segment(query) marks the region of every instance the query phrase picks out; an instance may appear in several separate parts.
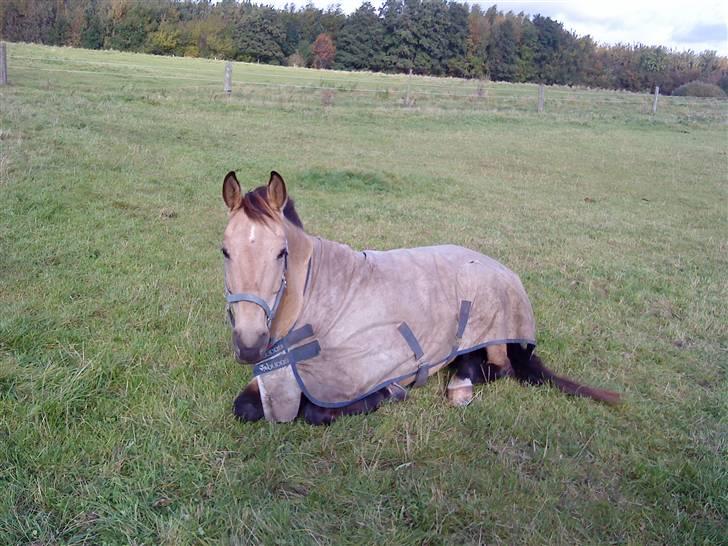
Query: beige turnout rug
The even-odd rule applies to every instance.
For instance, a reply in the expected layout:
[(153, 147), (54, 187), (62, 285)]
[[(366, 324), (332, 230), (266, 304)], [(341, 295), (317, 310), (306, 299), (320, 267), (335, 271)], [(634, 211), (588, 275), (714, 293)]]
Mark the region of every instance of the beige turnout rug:
[(495, 260), (472, 250), (452, 245), (381, 251), (355, 252), (346, 245), (317, 238), (309, 266), (302, 311), (290, 333), (271, 347), (255, 368), (266, 420), (291, 421), (297, 416), (302, 391), (314, 404), (326, 407), (343, 407), (387, 385), (422, 385), (428, 376), (449, 363), (457, 356), (492, 344), (521, 343), (535, 344), (535, 324), (530, 303), (518, 276)]

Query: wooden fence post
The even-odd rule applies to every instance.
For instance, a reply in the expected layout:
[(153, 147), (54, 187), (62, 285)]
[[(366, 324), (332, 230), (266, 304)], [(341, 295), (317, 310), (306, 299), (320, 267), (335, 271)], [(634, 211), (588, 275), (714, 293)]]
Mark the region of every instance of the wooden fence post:
[(232, 62), (227, 61), (225, 66), (224, 81), (224, 90), (227, 95), (230, 96), (232, 91)]
[(652, 113), (656, 115), (658, 102), (659, 92), (659, 86), (656, 86), (655, 88), (653, 105), (652, 108)]
[(0, 85), (6, 85), (8, 82), (7, 70), (6, 49), (6, 42), (0, 42)]
[(413, 73), (412, 68), (410, 68), (407, 80), (407, 84), (405, 102), (405, 106), (407, 107), (411, 107), (410, 89), (412, 74)]
[(488, 98), (487, 97), (487, 91), (485, 87), (485, 83), (483, 79), (479, 78), (477, 87), (476, 92), (476, 96), (480, 99)]
[(544, 84), (539, 84), (538, 106), (537, 111), (539, 112), (537, 113), (542, 113), (544, 110), (545, 93), (545, 89)]

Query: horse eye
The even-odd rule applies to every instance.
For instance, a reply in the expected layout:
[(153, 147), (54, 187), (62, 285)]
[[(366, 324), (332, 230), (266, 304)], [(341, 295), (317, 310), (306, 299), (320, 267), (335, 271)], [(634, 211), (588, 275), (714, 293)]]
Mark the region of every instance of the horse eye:
[(228, 259), (230, 258), (230, 256), (227, 250), (223, 247), (222, 249), (221, 247), (221, 251), (225, 258)]
[(285, 248), (283, 248), (280, 252), (277, 257), (277, 259), (280, 259), (284, 257), (287, 253), (287, 249)]

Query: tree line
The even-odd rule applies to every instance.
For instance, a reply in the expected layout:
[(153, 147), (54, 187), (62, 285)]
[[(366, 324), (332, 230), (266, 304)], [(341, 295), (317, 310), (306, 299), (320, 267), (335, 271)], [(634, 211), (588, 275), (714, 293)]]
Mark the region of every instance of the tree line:
[(565, 29), (561, 23), (548, 17), (500, 11), (495, 4), (485, 11), (478, 5), (440, 0), (386, 0), (378, 10), (367, 1), (348, 16), (337, 6), (322, 10), (311, 4), (298, 8), (291, 4), (281, 9), (235, 0), (146, 0), (1, 0), (0, 5), (0, 37), (6, 40), (195, 57), (202, 57), (325, 68), (479, 78), (511, 82), (532, 82), (644, 91), (659, 85), (666, 94), (687, 82), (698, 80), (719, 85), (728, 92), (728, 59), (708, 50), (699, 53), (638, 44), (605, 45), (596, 43), (590, 36), (579, 36)]

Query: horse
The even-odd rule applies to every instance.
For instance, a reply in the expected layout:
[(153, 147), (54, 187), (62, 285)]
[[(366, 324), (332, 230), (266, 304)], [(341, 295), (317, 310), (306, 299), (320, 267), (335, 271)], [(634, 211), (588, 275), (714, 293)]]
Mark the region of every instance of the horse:
[(227, 314), (232, 334), (232, 349), (238, 362), (253, 364), (253, 378), (234, 400), (233, 413), (238, 420), (288, 422), (299, 417), (312, 424), (329, 424), (340, 416), (372, 412), (387, 400), (404, 400), (412, 387), (422, 386), (429, 376), (448, 366), (454, 370), (447, 386), (447, 398), (453, 406), (465, 406), (473, 400), (475, 385), (510, 376), (526, 384), (550, 384), (566, 393), (612, 404), (620, 403), (618, 392), (586, 386), (552, 372), (535, 353), (535, 322), (530, 302), (518, 276), (499, 262), (475, 251), (454, 245), (358, 252), (346, 245), (307, 234), (281, 175), (272, 171), (268, 183), (244, 194), (233, 170), (224, 177), (222, 194), (229, 213), (222, 246)]

